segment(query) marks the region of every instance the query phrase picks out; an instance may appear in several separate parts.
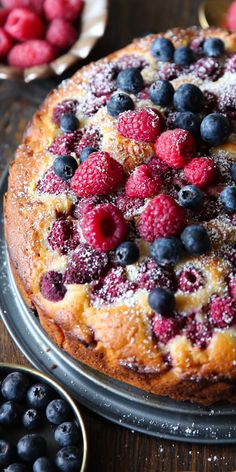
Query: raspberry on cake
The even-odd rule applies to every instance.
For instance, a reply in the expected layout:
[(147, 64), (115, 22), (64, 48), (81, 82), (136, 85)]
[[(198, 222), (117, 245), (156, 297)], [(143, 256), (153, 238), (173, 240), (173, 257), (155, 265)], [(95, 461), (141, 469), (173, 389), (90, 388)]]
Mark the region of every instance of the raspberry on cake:
[(163, 128), (164, 122), (164, 118), (159, 111), (150, 108), (146, 108), (135, 111), (127, 111), (119, 115), (117, 128), (120, 134), (125, 137), (139, 141), (144, 142), (154, 142), (159, 134)]
[(156, 155), (172, 168), (177, 169), (184, 167), (185, 165), (190, 159), (194, 154), (196, 150), (196, 144), (195, 140), (189, 132), (185, 130), (181, 129), (176, 129), (172, 130), (169, 130), (162, 133), (157, 140), (155, 145)]

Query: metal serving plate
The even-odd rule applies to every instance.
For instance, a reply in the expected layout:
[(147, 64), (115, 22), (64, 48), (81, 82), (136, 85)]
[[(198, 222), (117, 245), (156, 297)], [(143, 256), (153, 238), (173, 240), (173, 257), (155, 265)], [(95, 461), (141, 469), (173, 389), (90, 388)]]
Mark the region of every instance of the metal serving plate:
[[(186, 402), (177, 402), (150, 394), (104, 375), (76, 361), (61, 350), (57, 348), (41, 327), (37, 318), (26, 306), (17, 289), (8, 264), (4, 240), (3, 219), (1, 219), (0, 226), (0, 314), (10, 334), (20, 349), (33, 365), (51, 376), (65, 388), (71, 395), (93, 411), (123, 426), (151, 435), (172, 440), (200, 443), (236, 443), (236, 407), (227, 405), (219, 406), (212, 408), (205, 408)], [(0, 183), (0, 197), (1, 201), (0, 214), (3, 215), (2, 200), (7, 188), (7, 173), (6, 171)]]

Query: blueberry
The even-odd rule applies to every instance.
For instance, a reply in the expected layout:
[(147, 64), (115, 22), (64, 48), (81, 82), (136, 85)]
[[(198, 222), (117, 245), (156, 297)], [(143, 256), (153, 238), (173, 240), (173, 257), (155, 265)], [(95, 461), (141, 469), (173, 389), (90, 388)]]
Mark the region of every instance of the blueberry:
[(194, 256), (199, 256), (209, 251), (211, 247), (210, 239), (206, 229), (202, 225), (198, 224), (187, 226), (184, 230), (181, 235), (181, 239), (184, 246), (187, 252)]
[(0, 439), (0, 466), (6, 466), (13, 462), (15, 455), (15, 450), (13, 446), (7, 441)]
[(217, 113), (213, 113), (206, 116), (203, 120), (201, 124), (200, 130), (202, 139), (207, 143), (212, 146), (217, 146), (224, 143), (228, 138), (231, 132), (231, 127), (229, 122), (227, 118), (223, 114)]
[(28, 468), (25, 464), (18, 463), (14, 463), (10, 465), (5, 469), (3, 470), (6, 472), (30, 472)]
[(53, 167), (55, 174), (63, 180), (68, 180), (72, 178), (78, 166), (76, 159), (71, 156), (65, 155), (61, 155), (56, 158), (53, 163)]
[(236, 183), (236, 163), (233, 163), (231, 167), (231, 174), (232, 178)]
[(159, 61), (162, 62), (168, 61), (172, 61), (174, 53), (174, 47), (171, 41), (163, 37), (159, 37), (152, 42), (151, 47), (151, 52), (154, 58)]
[(174, 89), (172, 85), (169, 81), (165, 80), (158, 80), (152, 84), (149, 91), (150, 97), (153, 103), (164, 107), (168, 105), (172, 102), (174, 93)]
[(194, 52), (190, 47), (186, 46), (182, 46), (182, 47), (177, 48), (174, 53), (174, 62), (178, 65), (184, 66), (188, 66), (189, 65), (195, 61), (195, 56)]
[(127, 241), (122, 243), (121, 243), (119, 247), (116, 250), (115, 255), (116, 261), (119, 265), (124, 266), (132, 264), (136, 262), (139, 258), (139, 249), (135, 242)]
[(203, 46), (203, 50), (206, 55), (210, 57), (217, 57), (223, 54), (224, 54), (224, 43), (221, 39), (217, 38), (209, 38), (205, 40)]
[(201, 90), (195, 85), (193, 84), (187, 83), (182, 85), (178, 88), (174, 94), (174, 105), (177, 111), (187, 111), (198, 112), (201, 110), (203, 102), (203, 94)]
[(152, 258), (156, 260), (157, 263), (163, 266), (174, 265), (180, 260), (184, 252), (182, 244), (179, 239), (172, 237), (162, 237), (164, 238), (159, 238), (155, 240), (150, 249), (151, 254)]
[(22, 420), (22, 422), (25, 428), (29, 430), (31, 430), (35, 429), (41, 425), (42, 421), (42, 416), (40, 411), (36, 409), (28, 409), (24, 414)]
[(10, 401), (3, 403), (0, 407), (0, 424), (5, 425), (12, 425), (17, 423), (20, 417), (21, 410), (20, 406), (12, 401)]
[(71, 411), (69, 406), (68, 405), (65, 400), (61, 399), (57, 399), (52, 401), (48, 404), (48, 405), (46, 409), (46, 416), (49, 422), (50, 422), (57, 425), (69, 419), (71, 415)]
[(167, 316), (171, 316), (175, 308), (175, 297), (173, 293), (168, 290), (159, 287), (154, 289), (149, 293), (148, 300), (148, 302), (150, 306), (156, 313)]
[(43, 409), (46, 407), (53, 397), (53, 392), (51, 388), (51, 387), (46, 384), (42, 383), (37, 383), (30, 387), (28, 391), (27, 392), (27, 401), (30, 406), (37, 409)]
[(181, 112), (177, 114), (174, 124), (176, 128), (180, 128), (186, 130), (192, 134), (197, 139), (200, 133), (200, 125), (201, 121), (198, 115), (195, 114), (191, 112)]
[(136, 94), (143, 89), (144, 85), (143, 77), (142, 76), (139, 69), (135, 68), (129, 68), (121, 71), (119, 73), (116, 80), (117, 86), (120, 89), (133, 94)]
[(221, 192), (220, 196), (220, 200), (221, 202), (228, 211), (234, 213), (236, 212), (236, 186), (230, 186), (232, 187), (227, 187)]
[(56, 464), (60, 471), (65, 472), (77, 472), (80, 470), (82, 459), (82, 455), (81, 451), (78, 447), (74, 446), (67, 446), (69, 447), (64, 447), (58, 451), (57, 455), (56, 456)]
[(20, 401), (24, 399), (27, 388), (28, 388), (29, 382), (28, 378), (23, 373), (19, 372), (13, 372), (7, 376), (3, 381), (2, 383), (1, 390), (3, 397), (7, 400)]
[(54, 438), (55, 436), (55, 440), (61, 447), (66, 446), (78, 445), (81, 439), (81, 434), (75, 422), (65, 422), (61, 424), (60, 424), (55, 431)]
[(38, 458), (42, 456), (46, 455), (47, 447), (46, 441), (43, 437), (36, 434), (30, 434), (24, 436), (18, 441), (17, 446), (17, 451), (18, 455), (23, 461), (28, 462), (33, 462)]
[(112, 116), (116, 118), (121, 113), (128, 110), (133, 110), (134, 108), (134, 103), (130, 96), (126, 94), (122, 93), (116, 93), (111, 97), (107, 103), (107, 107), (108, 113)]
[(91, 154), (99, 151), (96, 151), (98, 150), (92, 147), (85, 147), (82, 151), (80, 155), (80, 161), (81, 163), (85, 161), (90, 155)]
[(55, 472), (55, 467), (47, 457), (40, 457), (34, 462), (33, 467), (33, 472)]
[(201, 190), (195, 186), (193, 185), (187, 185), (180, 190), (178, 194), (179, 200), (180, 205), (186, 208), (193, 209), (195, 209), (199, 207), (203, 202), (203, 194)]
[(66, 113), (62, 115), (60, 121), (60, 127), (62, 131), (62, 132), (69, 133), (73, 132), (77, 130), (79, 126), (79, 121), (74, 114), (70, 113)]

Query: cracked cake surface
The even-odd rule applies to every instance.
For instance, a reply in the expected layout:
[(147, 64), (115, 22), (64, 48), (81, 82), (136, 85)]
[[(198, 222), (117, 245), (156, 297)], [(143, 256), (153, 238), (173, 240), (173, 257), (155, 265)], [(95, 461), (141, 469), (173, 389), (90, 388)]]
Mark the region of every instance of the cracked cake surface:
[(41, 324), (57, 345), (79, 361), (117, 379), (158, 395), (206, 404), (222, 401), (236, 402), (236, 85), (236, 34), (219, 29), (202, 30), (195, 27), (185, 30), (177, 28), (162, 34), (145, 36), (121, 50), (83, 68), (50, 93), (29, 124), (10, 170), (8, 191), (5, 200), (5, 232), (11, 266), (19, 289), (26, 302), (38, 312)]

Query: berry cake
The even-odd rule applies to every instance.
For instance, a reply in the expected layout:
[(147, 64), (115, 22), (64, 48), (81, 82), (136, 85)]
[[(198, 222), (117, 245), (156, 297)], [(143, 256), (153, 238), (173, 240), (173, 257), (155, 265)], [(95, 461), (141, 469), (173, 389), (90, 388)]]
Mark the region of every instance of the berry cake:
[(59, 347), (81, 362), (107, 375), (158, 395), (206, 404), (222, 401), (236, 402), (236, 135), (236, 35), (220, 29), (203, 30), (194, 27), (186, 30), (174, 29), (164, 34), (146, 36), (104, 59), (83, 68), (49, 95), (26, 130), (22, 144), (10, 169), (9, 186), (5, 204), (5, 230), (11, 266), (20, 291), (27, 303), (37, 311), (42, 326)]

